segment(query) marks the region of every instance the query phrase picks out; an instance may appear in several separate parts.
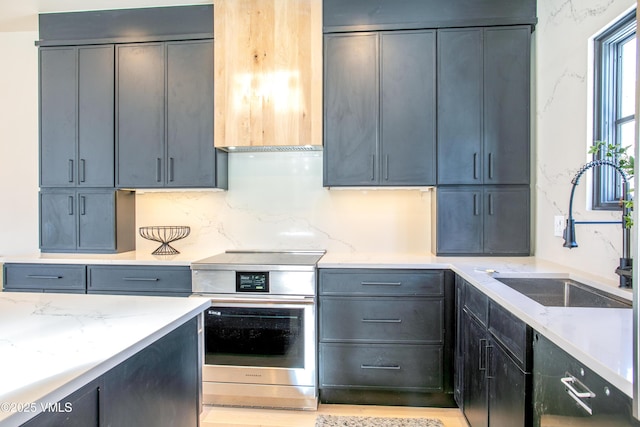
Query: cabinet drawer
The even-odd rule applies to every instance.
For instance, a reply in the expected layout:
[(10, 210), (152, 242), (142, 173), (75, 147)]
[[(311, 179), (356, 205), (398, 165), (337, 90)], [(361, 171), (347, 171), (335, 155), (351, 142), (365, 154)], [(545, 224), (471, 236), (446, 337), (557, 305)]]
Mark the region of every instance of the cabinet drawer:
[(191, 293), (191, 272), (189, 267), (128, 266), (88, 266), (88, 285), (87, 289), (89, 293), (107, 293), (130, 294), (140, 293), (161, 295), (168, 294), (176, 294), (187, 295)]
[(464, 295), (464, 306), (469, 313), (479, 320), (483, 326), (488, 326), (488, 310), (489, 300), (487, 296), (471, 285), (467, 282), (463, 282), (465, 286)]
[(66, 290), (74, 290), (84, 293), (86, 289), (86, 270), (84, 265), (30, 264), (4, 264), (4, 287), (8, 290), (16, 289), (35, 290), (54, 290), (62, 292)]
[(413, 298), (339, 297), (323, 297), (320, 302), (320, 336), (322, 341), (340, 341), (344, 340), (361, 341), (431, 343), (443, 343), (443, 326), (444, 304), (442, 299)]
[(333, 387), (337, 386), (385, 389), (398, 389), (418, 391), (441, 391), (443, 386), (442, 365), (442, 351), (440, 346), (422, 345), (357, 344), (344, 344), (320, 343), (320, 364), (322, 368), (320, 378), (320, 387)]
[(528, 372), (530, 368), (531, 355), (526, 353), (530, 351), (532, 339), (532, 334), (531, 329), (526, 323), (519, 319), (497, 303), (491, 301), (489, 307), (489, 330), (501, 345), (502, 344), (507, 352), (511, 354), (515, 361), (519, 364), (520, 368)]
[(444, 271), (440, 270), (387, 270), (365, 269), (321, 269), (319, 273), (320, 295), (395, 295), (413, 295), (438, 296), (443, 295), (444, 283)]

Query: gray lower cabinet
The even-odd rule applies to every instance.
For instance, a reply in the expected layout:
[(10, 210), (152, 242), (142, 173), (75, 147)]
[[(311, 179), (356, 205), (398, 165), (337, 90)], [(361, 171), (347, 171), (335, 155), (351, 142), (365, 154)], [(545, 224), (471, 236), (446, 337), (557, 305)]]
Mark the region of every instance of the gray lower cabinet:
[(531, 425), (532, 398), (531, 370), (532, 366), (532, 332), (531, 328), (462, 279), (457, 278), (457, 299), (459, 324), (456, 351), (456, 399), (471, 427), (507, 427)]
[(636, 426), (640, 424), (633, 416), (633, 406), (632, 399), (607, 381), (563, 350), (540, 333), (534, 332), (533, 357), (534, 361), (533, 380), (534, 410), (533, 427), (554, 426), (575, 426), (579, 427), (596, 426), (619, 427)]
[(226, 187), (226, 154), (213, 147), (213, 40), (196, 40), (190, 41), (125, 44), (116, 46), (117, 140), (117, 171), (116, 186), (120, 188), (151, 188)]
[(135, 249), (135, 193), (128, 191), (122, 191), (102, 189), (71, 190), (59, 189), (42, 189), (40, 193), (40, 249), (44, 252), (97, 252), (110, 253), (127, 251)]
[(99, 265), (69, 264), (5, 263), (3, 267), (3, 275), (4, 291), (42, 292), (108, 294), (187, 297), (192, 294), (191, 271), (189, 266), (142, 265)]
[(48, 264), (37, 264), (7, 263), (3, 265), (3, 281), (4, 291), (25, 292), (77, 293), (86, 293), (86, 267), (82, 265)]
[(453, 316), (453, 273), (441, 270), (333, 269), (319, 269), (319, 376), (320, 400), (325, 403), (423, 405), (453, 406), (452, 392)]
[(324, 186), (414, 186), (435, 184), (436, 144), (435, 128), (436, 92), (436, 35), (434, 31), (419, 31), (374, 32), (326, 34), (324, 40)]
[(148, 346), (61, 401), (53, 404), (56, 410), (42, 413), (22, 425), (26, 427), (55, 427), (59, 426), (72, 427), (104, 426), (111, 427), (136, 427), (146, 425), (161, 427), (191, 427), (199, 425), (200, 402), (199, 391), (201, 387), (197, 322), (194, 318)]
[(190, 296), (192, 287), (190, 267), (186, 266), (120, 266), (88, 265), (87, 270), (87, 293), (92, 294), (150, 295), (159, 296)]
[(528, 186), (446, 186), (438, 188), (435, 227), (435, 246), (437, 255), (476, 255), (480, 254), (493, 255), (530, 255), (530, 191)]
[(468, 184), (530, 184), (530, 60), (531, 26), (527, 26), (446, 29), (438, 30), (438, 80), (437, 84), (438, 108), (437, 114), (438, 144), (437, 185)]
[(43, 47), (39, 49), (40, 85), (40, 187), (114, 187), (114, 45), (109, 45), (90, 46)]

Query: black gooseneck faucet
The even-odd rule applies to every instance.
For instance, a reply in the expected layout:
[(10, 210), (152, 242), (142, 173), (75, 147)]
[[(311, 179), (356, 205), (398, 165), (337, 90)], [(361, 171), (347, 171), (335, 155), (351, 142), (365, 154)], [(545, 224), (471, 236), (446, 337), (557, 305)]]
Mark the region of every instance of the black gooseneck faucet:
[[(578, 246), (575, 237), (575, 224), (621, 224), (623, 233), (622, 240), (622, 255), (619, 266), (614, 272), (620, 276), (620, 288), (632, 288), (632, 264), (630, 243), (631, 239), (631, 231), (625, 219), (629, 213), (629, 208), (625, 202), (629, 200), (628, 183), (628, 179), (626, 174), (619, 165), (609, 160), (594, 160), (584, 165), (576, 174), (572, 180), (572, 188), (570, 198), (568, 218), (566, 222), (566, 227), (564, 231), (564, 242), (563, 246), (570, 249)], [(622, 180), (623, 200), (622, 221), (574, 221), (572, 211), (574, 194), (580, 178), (587, 170), (596, 167), (602, 167), (605, 166), (612, 167), (620, 176)]]

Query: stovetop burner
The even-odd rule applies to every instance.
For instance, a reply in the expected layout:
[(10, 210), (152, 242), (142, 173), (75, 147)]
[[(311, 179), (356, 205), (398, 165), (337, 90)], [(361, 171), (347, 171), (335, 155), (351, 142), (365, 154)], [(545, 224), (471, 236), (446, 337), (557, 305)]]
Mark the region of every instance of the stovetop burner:
[(318, 262), (326, 251), (322, 250), (277, 251), (239, 250), (233, 250), (212, 256), (192, 263), (193, 269), (232, 270), (243, 269), (274, 270), (294, 270), (299, 271), (305, 269), (315, 269)]

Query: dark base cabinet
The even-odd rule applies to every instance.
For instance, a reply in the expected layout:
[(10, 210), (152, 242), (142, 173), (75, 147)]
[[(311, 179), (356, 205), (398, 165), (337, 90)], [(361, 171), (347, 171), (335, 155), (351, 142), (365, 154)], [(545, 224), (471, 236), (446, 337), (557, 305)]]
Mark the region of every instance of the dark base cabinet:
[(319, 273), (320, 296), (319, 301), (319, 394), (321, 403), (453, 407), (453, 363), (454, 323), (453, 272), (440, 270), (336, 269), (321, 269)]
[(533, 373), (533, 396), (534, 404), (533, 427), (550, 426), (572, 426), (579, 427), (602, 426), (613, 427), (640, 426), (640, 422), (632, 416), (632, 399), (599, 376), (542, 335), (536, 332), (534, 336), (533, 345), (534, 368)]
[(531, 328), (462, 279), (458, 278), (457, 283), (459, 334), (456, 349), (456, 399), (471, 427), (498, 427), (531, 426), (531, 409), (532, 383), (531, 374), (532, 356), (531, 351), (532, 332)]
[(54, 405), (55, 411), (43, 412), (23, 425), (23, 427), (88, 427), (92, 426), (113, 427), (136, 427), (143, 426), (166, 427), (193, 427), (199, 425), (200, 402), (199, 393), (201, 385), (199, 378), (199, 363), (197, 327), (197, 318), (193, 318), (182, 326), (147, 347), (71, 395)]

